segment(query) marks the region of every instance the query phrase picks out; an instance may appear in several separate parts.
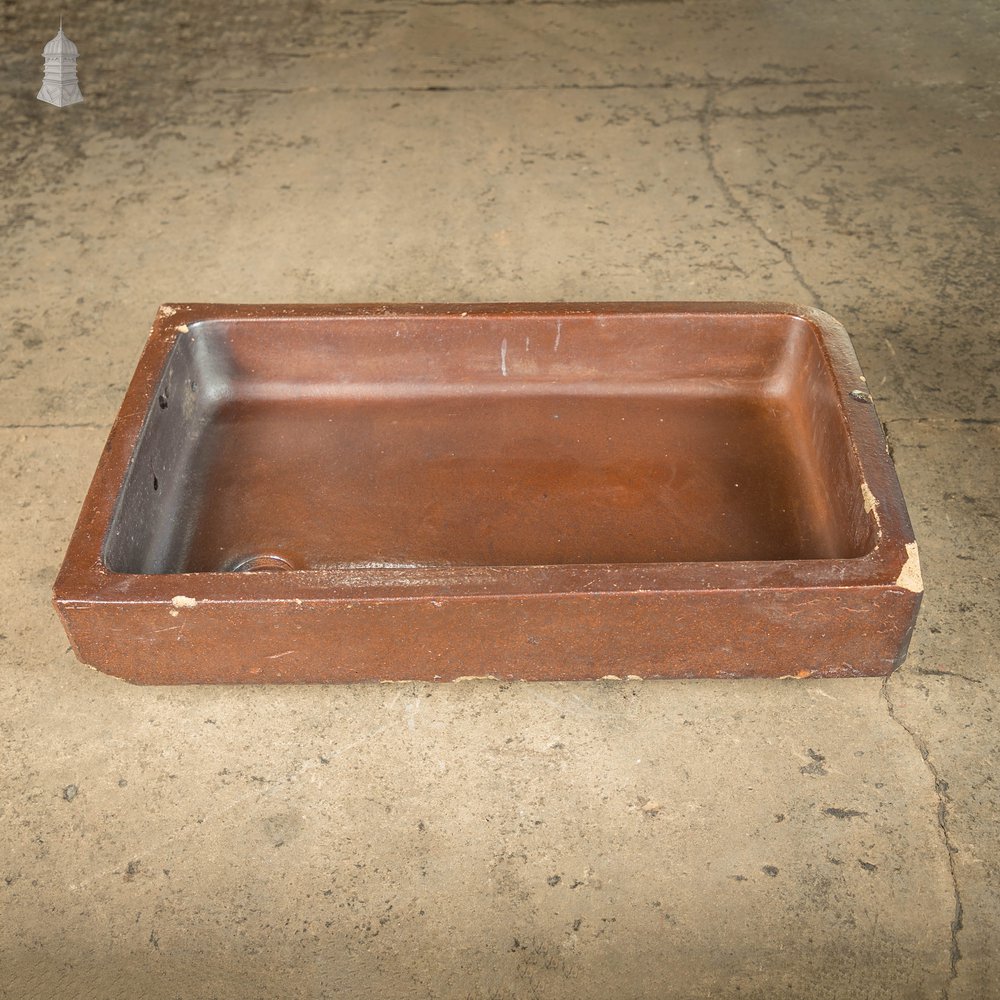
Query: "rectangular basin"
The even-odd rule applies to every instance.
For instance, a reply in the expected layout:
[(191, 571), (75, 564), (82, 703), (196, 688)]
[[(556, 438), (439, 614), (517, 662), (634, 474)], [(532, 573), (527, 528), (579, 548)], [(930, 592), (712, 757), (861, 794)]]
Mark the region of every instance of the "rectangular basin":
[(633, 303), (370, 306), (163, 305), (109, 437), (54, 589), (55, 603), (79, 659), (107, 672), (142, 684), (500, 678), (846, 676), (886, 674), (904, 658), (922, 593), (916, 544), (879, 421), (846, 332), (818, 310), (775, 304)]

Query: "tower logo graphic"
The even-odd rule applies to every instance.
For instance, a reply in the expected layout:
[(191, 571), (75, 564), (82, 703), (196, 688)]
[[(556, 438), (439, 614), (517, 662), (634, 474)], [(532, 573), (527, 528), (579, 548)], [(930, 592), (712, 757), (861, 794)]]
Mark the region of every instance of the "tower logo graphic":
[(44, 75), (42, 87), (37, 95), (38, 99), (59, 107), (63, 107), (83, 101), (77, 78), (76, 64), (78, 56), (77, 46), (63, 33), (61, 18), (58, 34), (48, 42), (43, 48), (44, 66)]

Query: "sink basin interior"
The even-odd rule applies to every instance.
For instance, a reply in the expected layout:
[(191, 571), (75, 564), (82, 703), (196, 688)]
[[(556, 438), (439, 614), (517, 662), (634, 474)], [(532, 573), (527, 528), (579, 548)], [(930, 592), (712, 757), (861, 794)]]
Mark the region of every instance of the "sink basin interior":
[(104, 560), (112, 572), (161, 574), (357, 567), (475, 566), (800, 560), (861, 557), (876, 544), (838, 393), (816, 331), (808, 321), (790, 315), (712, 316), (700, 315), (528, 316), (435, 316), (215, 320), (189, 324), (178, 336), (150, 408), (104, 545)]

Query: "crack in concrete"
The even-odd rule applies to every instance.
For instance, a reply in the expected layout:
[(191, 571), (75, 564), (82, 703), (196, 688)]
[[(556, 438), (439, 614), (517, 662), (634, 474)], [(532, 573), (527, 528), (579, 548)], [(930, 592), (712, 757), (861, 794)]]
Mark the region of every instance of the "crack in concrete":
[[(715, 78), (707, 79), (681, 75), (648, 82), (627, 82), (490, 84), (435, 83), (382, 86), (337, 86), (319, 87), (312, 85), (281, 87), (214, 88), (213, 93), (246, 96), (255, 96), (272, 94), (287, 95), (306, 93), (319, 93), (349, 96), (358, 94), (443, 93), (484, 93), (581, 91), (656, 91), (687, 88), (697, 90), (717, 88), (720, 84), (728, 91), (761, 87), (811, 87), (827, 85), (842, 85), (843, 81), (832, 79), (785, 79), (765, 77), (747, 77), (734, 80)], [(718, 112), (716, 117), (754, 118), (801, 114), (873, 110), (873, 105), (855, 104), (838, 105), (788, 106), (770, 111), (761, 109), (749, 112)], [(684, 116), (689, 120), (701, 120), (701, 115)]]
[(890, 676), (886, 676), (881, 686), (881, 695), (886, 704), (889, 717), (909, 736), (933, 779), (938, 802), (937, 819), (942, 840), (947, 853), (948, 865), (954, 897), (954, 910), (950, 930), (949, 979), (941, 993), (942, 1000), (948, 1000), (951, 985), (958, 977), (958, 965), (962, 958), (958, 937), (963, 928), (964, 911), (955, 863), (957, 849), (953, 845), (947, 824), (949, 799), (947, 785), (931, 758), (928, 744), (916, 731), (898, 716), (888, 688)]
[(915, 673), (924, 676), (932, 676), (951, 677), (975, 684), (983, 684), (982, 680), (960, 673), (941, 669), (921, 668), (916, 668)]
[(751, 111), (716, 111), (714, 116), (718, 119), (725, 118), (743, 120), (756, 120), (766, 118), (797, 116), (812, 117), (816, 115), (846, 112), (867, 111), (875, 110), (873, 105), (859, 104), (826, 105), (816, 104), (814, 105), (787, 105), (774, 109), (762, 109), (758, 108)]
[(822, 308), (820, 297), (801, 272), (796, 263), (790, 249), (768, 235), (749, 210), (735, 195), (717, 165), (711, 139), (711, 123), (715, 116), (716, 88), (708, 88), (706, 99), (700, 115), (701, 125), (700, 137), (703, 153), (706, 159), (710, 175), (720, 190), (727, 204), (742, 217), (758, 234), (762, 239), (779, 252), (797, 281), (810, 297), (813, 305)]
[(93, 422), (57, 422), (55, 423), (10, 423), (0, 424), (0, 430), (45, 429), (105, 429), (109, 426), (107, 423)]
[[(531, 0), (531, 6), (535, 7), (550, 6), (560, 6), (581, 8), (586, 7), (609, 7), (647, 5), (683, 4), (686, 0)], [(475, 7), (514, 6), (518, 0), (422, 0), (414, 6), (435, 7), (457, 7), (468, 6)]]
[(953, 417), (941, 415), (943, 416), (930, 416), (914, 417), (904, 416), (894, 417), (889, 421), (893, 424), (904, 423), (929, 424), (955, 424), (971, 426), (996, 426), (1000, 423), (1000, 419), (993, 418)]

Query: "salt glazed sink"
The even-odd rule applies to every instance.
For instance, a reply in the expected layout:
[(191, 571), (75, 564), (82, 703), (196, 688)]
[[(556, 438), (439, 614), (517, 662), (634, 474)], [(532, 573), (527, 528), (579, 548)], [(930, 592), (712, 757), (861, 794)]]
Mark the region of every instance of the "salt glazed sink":
[(916, 544), (879, 420), (847, 335), (838, 322), (819, 311), (774, 303), (562, 304), (292, 306), (164, 305), (161, 309), (107, 442), (55, 586), (54, 601), (79, 659), (109, 673), (140, 683), (316, 682), (464, 678), (584, 679), (604, 677), (838, 677), (887, 674), (904, 658), (923, 590)]

